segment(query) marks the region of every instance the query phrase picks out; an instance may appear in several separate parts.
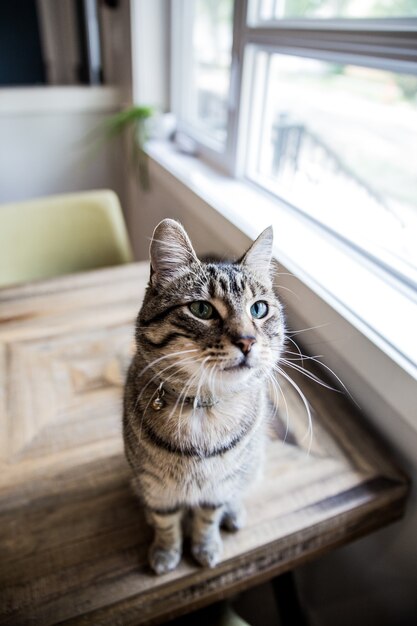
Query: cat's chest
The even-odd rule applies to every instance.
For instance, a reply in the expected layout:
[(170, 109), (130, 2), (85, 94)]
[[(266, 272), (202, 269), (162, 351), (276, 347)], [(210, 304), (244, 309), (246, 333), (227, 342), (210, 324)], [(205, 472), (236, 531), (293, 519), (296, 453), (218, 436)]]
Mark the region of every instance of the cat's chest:
[(209, 408), (196, 408), (190, 407), (185, 411), (181, 415), (177, 416), (178, 422), (177, 436), (182, 437), (183, 441), (187, 441), (196, 445), (201, 444), (205, 447), (217, 447), (227, 443), (233, 435), (243, 430), (249, 422), (253, 420), (253, 411), (247, 402), (236, 402), (222, 403), (220, 402), (214, 406)]
[(213, 409), (201, 408), (194, 408), (190, 407), (179, 416), (179, 422), (183, 431), (192, 436), (203, 436), (208, 433), (216, 430), (219, 425), (219, 421), (218, 416)]
[(163, 489), (173, 489), (182, 496), (185, 500), (189, 500), (193, 494), (198, 494), (199, 499), (202, 493), (212, 491), (216, 493), (220, 493), (223, 485), (226, 490), (236, 487), (236, 483), (240, 483), (242, 476), (240, 470), (249, 463), (245, 451), (235, 449), (227, 453), (207, 458), (196, 458), (184, 457), (175, 459), (171, 459), (170, 467), (167, 475), (167, 480)]
[(256, 469), (261, 459), (264, 439), (262, 435), (262, 423), (260, 428), (251, 437), (245, 437), (238, 443), (217, 454), (206, 456), (193, 456), (172, 454), (159, 457), (158, 464), (158, 471), (162, 471), (163, 481), (153, 484), (153, 494), (164, 500), (173, 496), (178, 500), (194, 505), (202, 501), (213, 502), (225, 502), (231, 499), (237, 491), (241, 490), (256, 473)]

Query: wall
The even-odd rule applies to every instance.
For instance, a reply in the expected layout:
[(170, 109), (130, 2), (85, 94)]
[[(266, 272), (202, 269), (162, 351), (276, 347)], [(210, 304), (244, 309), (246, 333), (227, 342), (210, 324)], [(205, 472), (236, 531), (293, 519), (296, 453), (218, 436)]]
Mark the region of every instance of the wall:
[[(187, 200), (181, 196), (181, 188), (178, 184), (177, 193), (172, 194), (171, 187), (168, 191), (163, 180), (158, 174), (158, 170), (151, 161), (150, 165), (151, 177), (151, 188), (148, 192), (141, 190), (135, 180), (130, 180), (130, 199), (128, 217), (128, 224), (133, 244), (135, 255), (138, 260), (148, 260), (149, 243), (154, 229), (160, 220), (166, 217), (177, 219), (184, 225), (192, 240), (197, 252), (201, 254), (216, 253), (222, 255), (229, 254), (233, 256), (237, 247), (245, 248), (249, 243), (249, 239), (239, 232), (225, 220), (219, 237), (216, 226), (201, 220), (196, 220), (195, 215), (189, 208)], [(208, 215), (211, 209), (207, 208)]]
[(119, 90), (111, 88), (46, 87), (40, 88), (4, 89), (0, 95), (0, 203), (9, 202), (58, 193), (105, 187), (113, 188), (124, 200), (124, 194), (121, 164), (121, 145), (99, 145), (88, 138), (105, 118), (119, 108)]
[(0, 89), (0, 203), (16, 201), (52, 194), (99, 188), (112, 188), (119, 196), (124, 209), (127, 204), (126, 172), (127, 166), (126, 152), (120, 140), (108, 144), (93, 140), (93, 135), (102, 121), (108, 116), (131, 103), (132, 81), (131, 72), (130, 21), (130, 2), (122, 0), (117, 9), (101, 6), (103, 61), (106, 87), (43, 87)]

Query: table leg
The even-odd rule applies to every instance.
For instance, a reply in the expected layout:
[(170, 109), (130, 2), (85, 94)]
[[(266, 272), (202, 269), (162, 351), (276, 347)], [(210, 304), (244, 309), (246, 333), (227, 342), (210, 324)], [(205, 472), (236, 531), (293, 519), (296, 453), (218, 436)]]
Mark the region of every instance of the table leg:
[(271, 580), (280, 620), (281, 626), (308, 626), (308, 622), (300, 603), (294, 577), (293, 572), (287, 572), (276, 577)]

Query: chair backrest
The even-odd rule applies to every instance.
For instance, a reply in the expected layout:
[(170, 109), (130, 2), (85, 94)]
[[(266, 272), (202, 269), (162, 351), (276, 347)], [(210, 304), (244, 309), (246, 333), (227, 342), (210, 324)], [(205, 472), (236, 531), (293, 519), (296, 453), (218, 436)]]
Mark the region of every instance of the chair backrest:
[(131, 262), (133, 257), (120, 205), (116, 194), (109, 190), (92, 191), (54, 196), (0, 206), (0, 286), (8, 285), (51, 277), (59, 275)]

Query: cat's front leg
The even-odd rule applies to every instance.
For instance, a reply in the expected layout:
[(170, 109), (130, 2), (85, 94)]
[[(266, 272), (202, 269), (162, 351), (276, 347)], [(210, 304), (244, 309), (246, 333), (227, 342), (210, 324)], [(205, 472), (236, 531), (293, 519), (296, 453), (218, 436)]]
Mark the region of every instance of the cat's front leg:
[(240, 500), (234, 500), (227, 503), (224, 507), (221, 520), (221, 527), (226, 530), (230, 532), (236, 532), (244, 526), (246, 519), (246, 512), (244, 506)]
[(192, 544), (192, 552), (195, 559), (203, 566), (214, 567), (219, 561), (222, 551), (222, 543), (219, 528), (223, 513), (223, 506), (209, 505), (202, 505), (193, 509), (192, 530), (191, 536)]
[(149, 551), (149, 562), (151, 567), (157, 575), (163, 574), (176, 568), (181, 558), (182, 550), (182, 510), (169, 511), (165, 512), (148, 509), (146, 512), (147, 519), (154, 528), (155, 533), (153, 542)]

